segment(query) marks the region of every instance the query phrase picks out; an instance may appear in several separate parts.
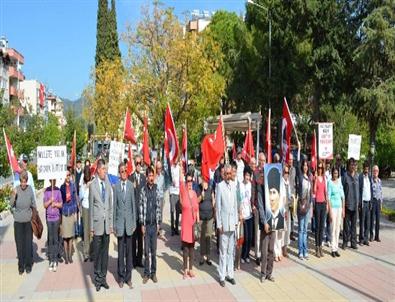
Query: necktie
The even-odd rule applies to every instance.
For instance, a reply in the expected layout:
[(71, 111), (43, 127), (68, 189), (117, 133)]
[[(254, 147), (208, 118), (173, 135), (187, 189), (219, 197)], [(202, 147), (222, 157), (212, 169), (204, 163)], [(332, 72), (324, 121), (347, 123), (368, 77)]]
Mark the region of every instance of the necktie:
[(101, 189), (102, 201), (104, 204), (105, 200), (105, 191), (104, 182), (101, 182), (101, 186), (102, 188)]
[(122, 182), (122, 193), (125, 193), (125, 182)]

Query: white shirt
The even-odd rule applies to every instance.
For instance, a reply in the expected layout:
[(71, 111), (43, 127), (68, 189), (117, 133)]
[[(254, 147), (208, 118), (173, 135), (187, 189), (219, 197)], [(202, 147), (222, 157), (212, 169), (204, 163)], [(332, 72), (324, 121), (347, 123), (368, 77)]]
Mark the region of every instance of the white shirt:
[(244, 168), (245, 166), (243, 161), (241, 158), (240, 160), (236, 159), (237, 169), (237, 179), (240, 183), (243, 182), (244, 177), (243, 172), (244, 174)]
[(251, 182), (246, 183), (242, 182), (240, 184), (241, 206), (240, 204), (243, 219), (248, 219), (252, 217), (251, 198)]
[(365, 176), (364, 174), (363, 179), (363, 188), (362, 197), (362, 201), (369, 201), (371, 200), (371, 196), (370, 183), (369, 176), (367, 175)]
[(90, 183), (86, 184), (83, 184), (80, 186), (79, 195), (81, 202), (83, 208), (88, 209), (89, 209), (89, 185)]
[(170, 192), (170, 194), (179, 195), (179, 177), (180, 179), (179, 172), (179, 167), (177, 166), (172, 166), (171, 169), (172, 181), (172, 185), (169, 190)]

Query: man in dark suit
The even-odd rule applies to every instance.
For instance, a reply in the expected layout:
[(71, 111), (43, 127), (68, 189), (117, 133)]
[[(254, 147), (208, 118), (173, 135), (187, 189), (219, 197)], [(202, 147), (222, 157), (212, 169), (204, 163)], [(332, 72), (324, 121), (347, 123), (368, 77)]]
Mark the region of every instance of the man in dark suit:
[(136, 228), (132, 236), (132, 251), (133, 267), (144, 267), (142, 262), (143, 252), (143, 238), (141, 230), (141, 226), (139, 220), (139, 208), (140, 196), (141, 188), (146, 185), (146, 179), (145, 175), (141, 172), (142, 160), (140, 156), (136, 156), (135, 160), (135, 164), (136, 170), (129, 178), (134, 186), (136, 215)]
[(106, 277), (108, 264), (109, 236), (113, 231), (113, 219), (112, 196), (112, 189), (106, 173), (105, 161), (101, 158), (97, 163), (97, 176), (90, 186), (89, 191), (89, 200), (90, 222), (91, 231), (93, 238), (93, 249), (95, 257), (94, 262), (94, 281), (97, 292), (102, 287), (109, 289), (109, 286), (106, 281)]
[(370, 210), (372, 206), (373, 190), (373, 185), (372, 187), (373, 182), (371, 176), (369, 173), (369, 163), (365, 162), (363, 166), (363, 172), (359, 176), (359, 203), (358, 207), (360, 220), (359, 239), (359, 245), (369, 245), (368, 237), (370, 232)]
[(118, 169), (120, 176), (120, 182), (117, 183), (114, 188), (114, 202), (113, 206), (114, 212), (114, 232), (117, 237), (118, 247), (118, 283), (121, 289), (124, 283), (128, 285), (130, 289), (132, 288), (131, 275), (133, 265), (132, 260), (132, 235), (136, 228), (136, 213), (134, 189), (133, 184), (127, 179), (127, 170), (125, 164), (121, 163)]

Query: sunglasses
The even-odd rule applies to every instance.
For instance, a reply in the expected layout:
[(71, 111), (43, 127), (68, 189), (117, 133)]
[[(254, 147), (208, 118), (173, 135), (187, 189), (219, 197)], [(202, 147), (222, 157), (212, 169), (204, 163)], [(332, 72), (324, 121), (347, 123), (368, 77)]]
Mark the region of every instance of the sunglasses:
[(141, 165), (141, 162), (136, 162), (136, 166), (139, 165)]
[(121, 170), (120, 173), (123, 174), (121, 173), (126, 173), (126, 170)]
[(191, 179), (187, 179), (187, 181), (188, 183), (194, 181)]
[(285, 171), (284, 174), (289, 174), (289, 172), (287, 171)]
[(318, 169), (324, 169), (324, 167), (320, 166), (319, 165)]

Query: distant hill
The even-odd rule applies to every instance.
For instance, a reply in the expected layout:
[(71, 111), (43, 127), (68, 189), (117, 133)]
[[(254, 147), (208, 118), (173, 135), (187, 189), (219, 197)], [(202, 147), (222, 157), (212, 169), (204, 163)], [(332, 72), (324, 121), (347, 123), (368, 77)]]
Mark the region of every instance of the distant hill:
[(64, 112), (66, 112), (69, 110), (73, 110), (75, 114), (77, 117), (82, 116), (82, 112), (83, 108), (84, 99), (85, 98), (81, 97), (76, 100), (73, 101), (69, 99), (65, 98), (61, 98), (64, 102)]

